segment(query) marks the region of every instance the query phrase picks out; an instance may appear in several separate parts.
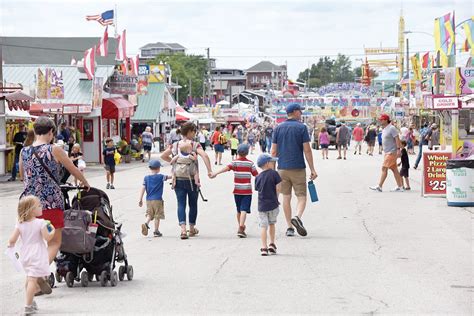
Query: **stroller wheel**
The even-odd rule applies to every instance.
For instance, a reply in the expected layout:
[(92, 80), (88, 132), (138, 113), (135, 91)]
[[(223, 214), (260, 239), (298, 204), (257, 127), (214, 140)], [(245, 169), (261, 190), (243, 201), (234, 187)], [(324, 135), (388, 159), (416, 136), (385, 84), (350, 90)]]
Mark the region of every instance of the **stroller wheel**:
[(100, 275), (100, 283), (102, 287), (105, 287), (107, 284), (107, 273), (106, 271), (102, 271), (102, 273)]
[(55, 278), (58, 283), (61, 283), (63, 281), (63, 277), (57, 272), (55, 272)]
[(125, 266), (120, 266), (118, 272), (118, 277), (120, 281), (123, 281), (124, 280), (124, 276), (126, 272), (126, 270)]
[(133, 267), (132, 265), (128, 265), (126, 269), (127, 271), (126, 270), (127, 276), (127, 278), (130, 282), (133, 278), (134, 273), (133, 271)]
[(50, 285), (51, 288), (53, 288), (55, 284), (55, 277), (53, 273), (50, 273), (50, 275), (48, 279), (48, 281)]
[(112, 287), (115, 287), (117, 285), (118, 281), (118, 276), (117, 271), (113, 271), (110, 278), (110, 283)]
[(87, 272), (85, 271), (83, 271), (80, 276), (81, 280), (81, 283), (82, 287), (87, 287), (88, 285), (89, 280), (89, 276)]
[(67, 287), (73, 287), (74, 283), (74, 276), (72, 272), (67, 272), (65, 279), (65, 280)]

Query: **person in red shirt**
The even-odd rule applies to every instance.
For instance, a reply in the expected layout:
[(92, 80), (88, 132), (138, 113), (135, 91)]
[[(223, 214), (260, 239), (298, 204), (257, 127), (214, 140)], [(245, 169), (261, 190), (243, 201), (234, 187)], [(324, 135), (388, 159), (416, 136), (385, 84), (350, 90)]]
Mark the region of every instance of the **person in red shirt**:
[(234, 189), (233, 193), (237, 212), (237, 219), (239, 227), (237, 234), (239, 238), (243, 238), (247, 237), (245, 230), (246, 226), (245, 225), (246, 215), (251, 213), (252, 191), (251, 177), (259, 175), (253, 162), (247, 159), (250, 147), (247, 143), (239, 145), (237, 150), (238, 158), (219, 171), (212, 174), (210, 178), (214, 178), (219, 174), (230, 171), (234, 171)]
[(220, 132), (220, 128), (219, 126), (215, 128), (215, 131), (212, 136), (211, 141), (212, 142), (215, 153), (215, 165), (219, 164), (219, 165), (223, 164), (221, 163), (222, 159), (222, 154), (224, 151), (224, 145), (220, 143), (219, 139), (222, 133)]
[(362, 141), (363, 143), (364, 135), (364, 131), (361, 127), (361, 125), (362, 124), (358, 123), (357, 124), (353, 131), (353, 138), (355, 142), (355, 150), (354, 155), (358, 154), (357, 153), (357, 148), (359, 152), (359, 155), (361, 155)]

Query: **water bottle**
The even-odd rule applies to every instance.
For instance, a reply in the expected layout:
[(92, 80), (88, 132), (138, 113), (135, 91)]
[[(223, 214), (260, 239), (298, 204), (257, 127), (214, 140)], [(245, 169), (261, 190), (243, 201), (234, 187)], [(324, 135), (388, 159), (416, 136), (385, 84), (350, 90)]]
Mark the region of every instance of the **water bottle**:
[(54, 228), (50, 221), (48, 220), (46, 220), (46, 226), (48, 233), (51, 233), (52, 232)]
[(315, 185), (313, 181), (312, 180), (308, 182), (308, 188), (310, 195), (311, 201), (313, 202), (317, 202), (319, 200), (318, 197)]

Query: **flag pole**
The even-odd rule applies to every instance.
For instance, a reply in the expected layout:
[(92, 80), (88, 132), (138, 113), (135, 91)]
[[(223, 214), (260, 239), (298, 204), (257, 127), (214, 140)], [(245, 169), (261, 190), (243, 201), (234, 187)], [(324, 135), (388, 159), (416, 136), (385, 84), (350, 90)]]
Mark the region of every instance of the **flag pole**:
[(117, 25), (117, 6), (115, 3), (114, 18), (114, 27), (115, 33), (114, 37), (117, 38), (118, 35), (117, 28), (118, 30)]

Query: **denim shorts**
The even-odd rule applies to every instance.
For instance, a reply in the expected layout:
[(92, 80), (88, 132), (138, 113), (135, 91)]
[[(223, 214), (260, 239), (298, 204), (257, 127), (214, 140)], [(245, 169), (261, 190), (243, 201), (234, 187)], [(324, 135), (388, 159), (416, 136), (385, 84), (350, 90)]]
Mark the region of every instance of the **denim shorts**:
[(262, 212), (259, 211), (258, 213), (259, 225), (261, 228), (265, 228), (269, 226), (270, 225), (276, 224), (277, 220), (277, 217), (279, 213), (279, 209), (278, 207), (275, 209), (270, 211)]
[(214, 144), (214, 148), (215, 152), (219, 153), (223, 153), (224, 151), (224, 145), (220, 144)]
[(237, 212), (242, 212), (251, 213), (251, 209), (252, 195), (239, 195), (235, 194), (234, 197)]

